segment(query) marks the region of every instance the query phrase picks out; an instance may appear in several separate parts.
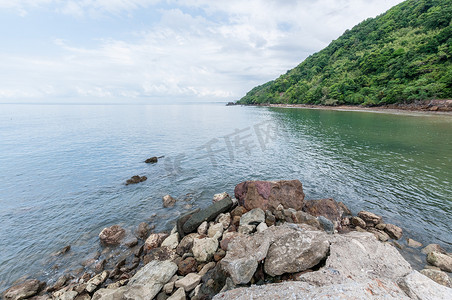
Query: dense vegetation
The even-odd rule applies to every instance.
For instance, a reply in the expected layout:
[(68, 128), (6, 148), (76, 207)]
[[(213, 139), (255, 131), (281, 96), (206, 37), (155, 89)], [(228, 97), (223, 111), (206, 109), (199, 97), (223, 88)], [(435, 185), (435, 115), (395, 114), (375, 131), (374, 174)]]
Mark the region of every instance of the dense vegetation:
[(347, 104), (379, 105), (419, 100), (452, 98), (452, 0), (408, 0), (394, 7), (385, 13), (373, 19), (368, 19), (346, 32), (324, 49), (308, 58), (299, 65), (277, 79), (256, 87), (246, 94), (238, 103), (243, 104), (278, 103), (297, 103), (330, 105)]

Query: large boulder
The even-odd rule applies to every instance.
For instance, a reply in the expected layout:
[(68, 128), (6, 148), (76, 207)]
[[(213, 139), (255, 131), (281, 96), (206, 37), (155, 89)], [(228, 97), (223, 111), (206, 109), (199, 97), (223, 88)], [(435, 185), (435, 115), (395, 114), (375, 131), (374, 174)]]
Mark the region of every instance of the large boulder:
[(103, 244), (110, 245), (118, 245), (124, 237), (125, 235), (125, 229), (124, 229), (118, 225), (113, 225), (102, 230), (99, 235), (100, 240)]
[(329, 198), (329, 199), (312, 200), (306, 201), (303, 210), (313, 216), (322, 216), (328, 219), (333, 222), (338, 222), (340, 223), (342, 216), (344, 212), (343, 210), (334, 199)]
[(406, 276), (398, 280), (398, 284), (401, 289), (412, 299), (426, 300), (435, 299), (445, 299), (452, 299), (452, 289), (441, 285), (435, 282), (429, 278), (421, 274), (417, 271), (413, 271)]
[(11, 287), (4, 292), (3, 296), (5, 300), (8, 299), (14, 300), (25, 299), (35, 295), (45, 286), (45, 283), (40, 282), (40, 281), (35, 279), (31, 279), (26, 281), (22, 283)]
[(248, 210), (259, 208), (263, 209), (264, 211), (268, 209), (274, 211), (280, 204), (285, 208), (293, 208), (297, 210), (301, 210), (304, 203), (304, 196), (302, 184), (299, 180), (284, 180), (282, 181), (246, 181), (239, 184), (235, 187), (234, 193), (239, 202), (239, 204), (243, 206)]

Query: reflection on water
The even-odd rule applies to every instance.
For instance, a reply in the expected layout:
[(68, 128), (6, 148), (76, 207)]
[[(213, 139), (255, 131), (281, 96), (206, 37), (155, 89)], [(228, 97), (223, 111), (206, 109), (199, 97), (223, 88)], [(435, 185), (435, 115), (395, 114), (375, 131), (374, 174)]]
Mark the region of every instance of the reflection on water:
[[(222, 105), (203, 104), (199, 105), (150, 105), (146, 106), (70, 105), (2, 105), (0, 109), (0, 228), (0, 267), (1, 289), (26, 273), (39, 274), (44, 278), (55, 277), (66, 268), (78, 268), (80, 262), (100, 248), (97, 236), (103, 227), (119, 223), (131, 231), (143, 220), (151, 220), (161, 230), (170, 228), (178, 216), (186, 211), (186, 204), (201, 207), (208, 205), (214, 193), (226, 191), (232, 193), (235, 185), (243, 180), (299, 179), (303, 184), (308, 199), (331, 197), (344, 202), (356, 213), (363, 209), (383, 215), (385, 220), (403, 227), (406, 235), (424, 243), (438, 242), (451, 251), (452, 170), (452, 118), (445, 116), (417, 116), (297, 109), (242, 107), (226, 107)], [(71, 260), (58, 262), (63, 267), (55, 270), (51, 254), (69, 244), (73, 247)], [(180, 199), (174, 208), (162, 208), (161, 199), (166, 193)], [(146, 175), (149, 179), (141, 184), (126, 186), (122, 183), (133, 175)], [(143, 162), (147, 157), (165, 155), (157, 164), (148, 165)]]

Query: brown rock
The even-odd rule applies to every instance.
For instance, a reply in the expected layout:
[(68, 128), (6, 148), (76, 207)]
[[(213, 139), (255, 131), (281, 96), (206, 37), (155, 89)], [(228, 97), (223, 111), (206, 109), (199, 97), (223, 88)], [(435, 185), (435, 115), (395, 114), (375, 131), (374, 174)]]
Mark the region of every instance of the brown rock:
[(135, 184), (146, 181), (147, 179), (147, 177), (145, 176), (140, 176), (136, 175), (134, 176), (133, 176), (129, 179), (126, 181), (126, 185)]
[(440, 245), (436, 244), (430, 244), (421, 250), (422, 253), (427, 254), (431, 252), (436, 252), (444, 254), (446, 254), (446, 252)]
[(241, 216), (234, 216), (231, 223), (232, 223), (233, 226), (238, 227), (240, 223)]
[(158, 248), (152, 249), (148, 252), (148, 254), (143, 257), (143, 262), (145, 265), (153, 261), (161, 261), (159, 262), (175, 260), (174, 259), (178, 256), (177, 255), (174, 250), (170, 249), (166, 247), (162, 247)]
[(196, 233), (192, 233), (184, 237), (180, 242), (176, 249), (176, 253), (181, 256), (185, 254), (185, 253), (189, 253), (192, 252), (193, 240), (200, 237), (200, 235)]
[(146, 239), (150, 230), (149, 224), (145, 222), (141, 222), (138, 226), (136, 233), (136, 236), (141, 239)]
[(351, 216), (352, 214), (349, 208), (342, 202), (338, 202), (338, 206), (342, 209), (342, 215), (345, 216)]
[(384, 230), (386, 228), (386, 224), (381, 223), (379, 224), (378, 224), (374, 227), (379, 230)]
[(425, 276), (426, 276), (439, 284), (443, 285), (447, 287), (452, 288), (452, 281), (449, 276), (445, 272), (431, 269), (424, 269), (419, 272)]
[(19, 299), (25, 299), (35, 295), (45, 286), (45, 283), (43, 283), (37, 280), (33, 279), (26, 281), (22, 283), (11, 287), (4, 292), (3, 296), (5, 300), (14, 299), (14, 300)]
[(303, 210), (304, 211), (312, 215), (317, 217), (322, 216), (328, 219), (333, 222), (340, 222), (342, 217), (342, 210), (336, 201), (330, 198), (328, 199), (312, 200), (306, 201)]
[(389, 240), (389, 235), (385, 233), (385, 232), (372, 227), (368, 228), (367, 230), (370, 232), (374, 234), (377, 239), (383, 242), (385, 242)]
[(403, 234), (403, 232), (401, 228), (395, 225), (391, 224), (386, 224), (384, 231), (393, 239), (395, 239), (397, 240), (401, 238)]
[(241, 206), (238, 206), (232, 210), (231, 213), (230, 212), (232, 218), (236, 217), (234, 216), (238, 216), (240, 217), (247, 212), (247, 209), (245, 207)]
[(219, 248), (221, 249), (218, 249), (216, 253), (214, 254), (214, 258), (213, 256), (215, 262), (217, 262), (221, 260), (221, 259), (225, 257), (226, 253), (223, 249)]
[(190, 273), (198, 271), (197, 270), (197, 262), (193, 257), (189, 257), (183, 260), (178, 263), (178, 274), (184, 276)]
[(168, 237), (168, 234), (164, 233), (153, 233), (147, 238), (144, 245), (144, 249), (148, 251), (148, 250), (160, 247), (161, 243)]
[(172, 207), (175, 205), (176, 201), (176, 199), (169, 195), (165, 195), (162, 200), (163, 201), (163, 205), (165, 208)]
[(352, 225), (356, 227), (366, 228), (366, 222), (359, 217), (352, 217), (351, 220)]
[(125, 234), (125, 230), (121, 227), (118, 225), (113, 225), (113, 226), (105, 228), (100, 232), (99, 237), (102, 243), (109, 245), (115, 245), (119, 244), (122, 239), (124, 238)]
[(365, 211), (361, 211), (358, 213), (358, 217), (359, 217), (366, 223), (368, 227), (370, 226), (374, 226), (381, 223), (382, 221), (382, 217), (377, 215), (370, 212)]
[(452, 257), (448, 255), (432, 251), (434, 252), (430, 252), (427, 256), (427, 262), (432, 265), (438, 267), (442, 270), (448, 272), (452, 272)]
[(260, 208), (264, 210), (275, 210), (281, 203), (284, 208), (293, 208), (296, 210), (301, 210), (304, 203), (304, 196), (302, 185), (299, 180), (284, 180), (282, 181), (249, 181), (243, 182), (237, 185), (234, 190), (235, 196), (238, 200), (240, 205), (244, 206), (248, 210), (256, 208)]
[(410, 247), (414, 248), (418, 248), (422, 247), (422, 243), (416, 241), (410, 238), (407, 238), (407, 245)]

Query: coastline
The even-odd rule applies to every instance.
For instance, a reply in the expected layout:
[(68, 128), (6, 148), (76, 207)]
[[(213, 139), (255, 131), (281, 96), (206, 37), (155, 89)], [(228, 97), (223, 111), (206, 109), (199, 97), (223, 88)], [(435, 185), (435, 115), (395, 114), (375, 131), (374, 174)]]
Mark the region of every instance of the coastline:
[(269, 104), (271, 103), (263, 104), (235, 104), (233, 105), (252, 106), (272, 107), (283, 108), (291, 108), (314, 109), (324, 110), (345, 111), (353, 111), (379, 113), (400, 114), (431, 115), (439, 115), (452, 116), (452, 100), (430, 100), (428, 101), (420, 101), (408, 104), (395, 104), (380, 106), (369, 107), (357, 105), (347, 105), (331, 106), (307, 104)]
[[(51, 284), (34, 279), (30, 279), (5, 291), (3, 299), (73, 299), (77, 300), (100, 299), (210, 299), (242, 299), (240, 295), (251, 293), (262, 295), (264, 300), (273, 298), (272, 294), (284, 293), (283, 285), (288, 285), (300, 294), (308, 290), (312, 298), (325, 290), (333, 295), (345, 286), (349, 297), (367, 297), (369, 284), (376, 294), (391, 296), (397, 295), (396, 299), (445, 299), (452, 294), (452, 282), (447, 272), (451, 272), (451, 265), (444, 265), (441, 259), (452, 260), (452, 256), (435, 243), (426, 247), (408, 237), (406, 247), (397, 241), (403, 236), (403, 230), (398, 226), (384, 222), (382, 217), (366, 211), (360, 211), (355, 217), (345, 205), (332, 199), (306, 200), (301, 182), (297, 180), (277, 181), (248, 181), (238, 184), (234, 191), (235, 198), (231, 198), (226, 192), (214, 195), (210, 206), (202, 210), (198, 209), (180, 217), (171, 232), (154, 232), (145, 221), (129, 236), (118, 224), (105, 228), (99, 235), (100, 242), (104, 245), (104, 250), (77, 271), (69, 271)], [(418, 257), (422, 258), (421, 249), (430, 266), (418, 271), (399, 253), (404, 247), (409, 252), (418, 251)], [(167, 195), (162, 200), (162, 205), (171, 209), (178, 200)], [(113, 254), (118, 245), (125, 245), (130, 249), (121, 255)], [(57, 254), (60, 258), (71, 251), (68, 245)], [(373, 273), (363, 272), (364, 268), (374, 268)], [(422, 284), (422, 291), (415, 287)]]

